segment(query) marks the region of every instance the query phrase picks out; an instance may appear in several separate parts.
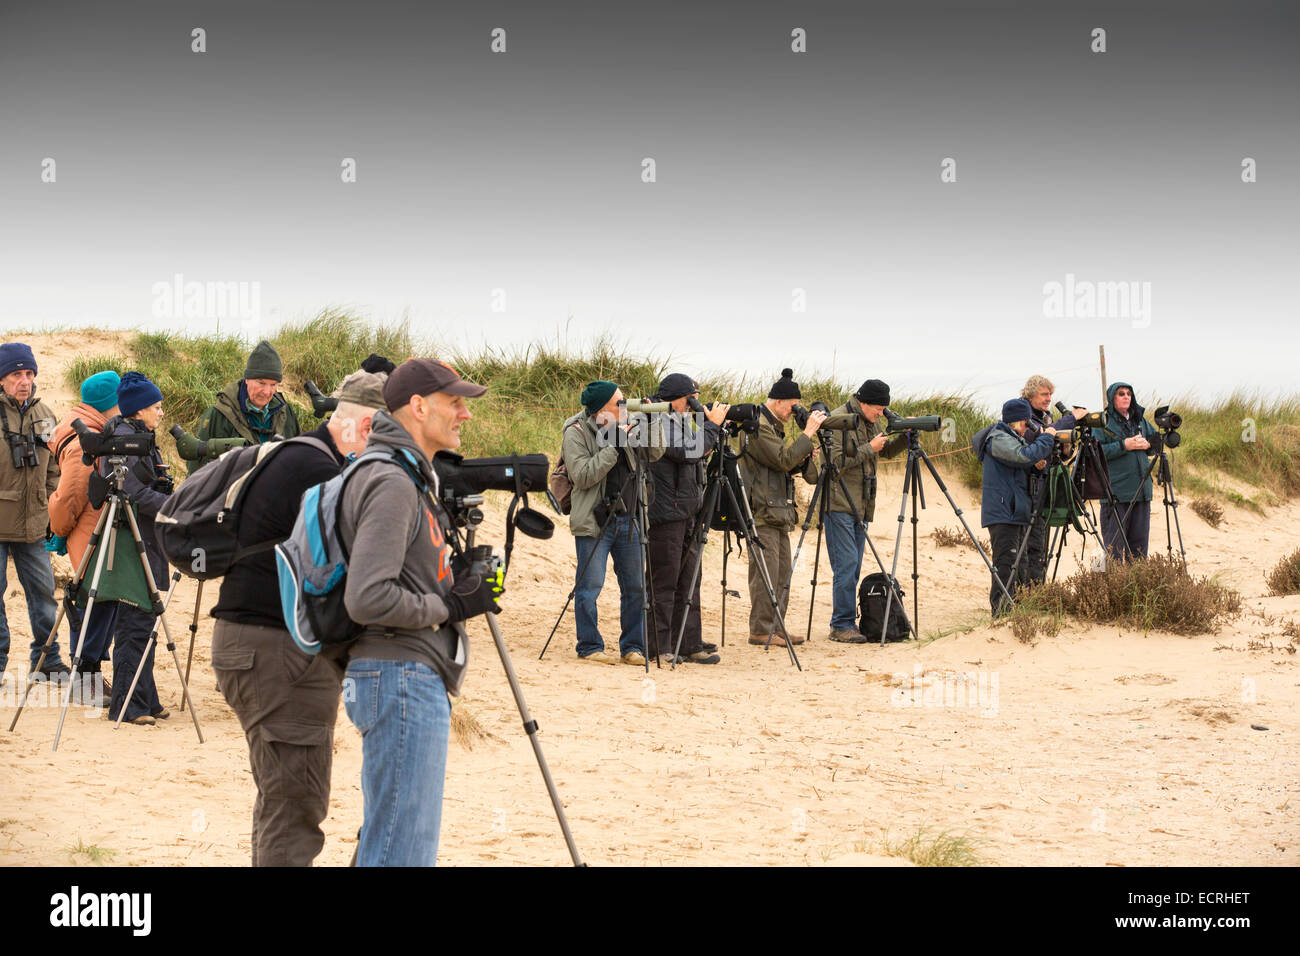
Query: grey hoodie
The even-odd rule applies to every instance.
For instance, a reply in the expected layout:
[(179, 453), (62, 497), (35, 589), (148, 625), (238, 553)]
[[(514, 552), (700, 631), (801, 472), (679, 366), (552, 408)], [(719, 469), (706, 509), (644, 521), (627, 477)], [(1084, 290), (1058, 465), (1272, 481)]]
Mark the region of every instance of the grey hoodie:
[(450, 545), (446, 543), (443, 509), (436, 503), (436, 474), (412, 437), (386, 410), (375, 413), (365, 451), (380, 449), (403, 454), (429, 490), (421, 492), (408, 472), (395, 463), (381, 462), (363, 465), (348, 481), (342, 499), (339, 533), (350, 553), (344, 601), (350, 617), (366, 629), (350, 649), (350, 659), (413, 661), (425, 664), (438, 672), (451, 695), (459, 694), (467, 662), (468, 642), (462, 625), (447, 625), (449, 610), (442, 597), (450, 593), (452, 582)]

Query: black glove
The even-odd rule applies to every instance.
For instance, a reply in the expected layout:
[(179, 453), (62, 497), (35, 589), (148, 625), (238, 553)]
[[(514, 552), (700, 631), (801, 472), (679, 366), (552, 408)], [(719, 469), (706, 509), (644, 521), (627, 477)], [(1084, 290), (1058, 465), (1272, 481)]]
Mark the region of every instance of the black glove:
[(449, 609), (448, 622), (462, 621), (488, 612), (499, 613), (500, 609), (495, 600), (496, 588), (492, 582), (474, 574), (468, 574), (455, 581), (451, 593), (442, 599)]
[(361, 364), (362, 370), (373, 374), (381, 372), (391, 374), (395, 369), (395, 364), (387, 358), (376, 353), (371, 353)]

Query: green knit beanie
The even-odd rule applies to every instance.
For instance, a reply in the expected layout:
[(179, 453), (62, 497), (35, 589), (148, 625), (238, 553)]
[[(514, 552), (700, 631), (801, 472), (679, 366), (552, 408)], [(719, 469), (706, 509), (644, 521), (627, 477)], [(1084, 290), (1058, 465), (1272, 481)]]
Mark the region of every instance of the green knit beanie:
[(243, 378), (255, 380), (260, 379), (267, 379), (279, 382), (283, 381), (283, 367), (280, 357), (272, 345), (267, 340), (261, 340), (249, 355)]
[(582, 392), (580, 400), (589, 415), (593, 415), (605, 406), (619, 387), (611, 381), (597, 380), (589, 383)]

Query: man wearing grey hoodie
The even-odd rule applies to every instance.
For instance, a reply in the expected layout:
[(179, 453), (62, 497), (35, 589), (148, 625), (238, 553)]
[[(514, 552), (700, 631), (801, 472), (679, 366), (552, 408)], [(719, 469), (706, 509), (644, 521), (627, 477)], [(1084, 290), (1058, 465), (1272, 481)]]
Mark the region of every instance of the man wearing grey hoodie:
[(350, 556), (344, 603), (350, 618), (365, 628), (352, 647), (342, 690), (346, 712), (363, 737), (362, 787), (364, 810), (356, 857), (357, 866), (432, 866), (436, 859), (450, 722), (449, 694), (458, 695), (466, 668), (468, 647), (463, 620), (498, 609), (492, 583), (473, 574), (453, 575), (447, 537), (450, 522), (437, 500), (437, 477), (430, 462), (436, 452), (459, 447), (461, 425), (471, 417), (464, 399), (481, 396), (487, 388), (462, 379), (449, 365), (425, 358), (412, 358), (392, 371), (382, 391), (387, 410), (374, 413), (365, 454), (380, 453), (394, 459), (365, 464), (346, 484), (340, 508), (339, 535)]

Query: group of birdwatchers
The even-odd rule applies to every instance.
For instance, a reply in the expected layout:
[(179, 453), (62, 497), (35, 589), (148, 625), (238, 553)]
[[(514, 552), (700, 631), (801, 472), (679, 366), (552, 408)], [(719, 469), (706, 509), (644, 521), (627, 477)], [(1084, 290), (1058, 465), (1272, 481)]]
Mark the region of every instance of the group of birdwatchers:
[[(436, 858), (450, 719), (449, 695), (459, 695), (469, 653), (463, 622), (500, 608), (501, 584), (453, 565), (447, 543), (453, 527), (438, 498), (434, 455), (458, 449), (471, 400), (488, 391), (434, 358), (411, 358), (399, 365), (374, 354), (336, 387), (334, 413), (316, 428), (303, 433), (292, 406), (280, 392), (284, 365), (269, 341), (251, 351), (242, 378), (223, 389), (197, 423), (199, 440), (240, 437), (252, 445), (283, 441), (243, 493), (238, 544), (249, 549), (224, 575), (213, 610), (212, 663), (220, 691), (242, 723), (257, 789), (251, 836), (253, 865), (308, 865), (322, 848), (339, 699), (362, 736), (364, 814), (355, 859), (358, 865), (427, 865)], [(739, 470), (756, 540), (749, 547), (750, 645), (801, 643), (802, 636), (781, 626), (790, 578), (790, 534), (799, 521), (793, 481), (816, 482), (820, 467), (833, 469), (823, 523), (833, 577), (830, 640), (861, 644), (856, 601), (866, 536), (876, 508), (878, 460), (906, 450), (906, 434), (888, 436), (880, 421), (892, 398), (886, 382), (868, 378), (834, 415), (840, 426), (819, 437), (827, 411), (802, 412), (800, 386), (786, 368), (743, 432), (732, 425), (726, 404), (700, 405), (697, 383), (681, 372), (665, 376), (652, 400), (670, 404), (669, 412), (630, 417), (618, 383), (593, 380), (580, 393), (581, 408), (562, 428), (562, 455), (572, 487), (570, 519), (578, 568), (574, 589), (578, 659), (591, 662), (645, 665), (644, 582), (651, 579), (654, 651), (676, 663), (719, 664), (719, 650), (701, 631), (698, 564), (708, 459), (725, 442), (740, 446)], [(107, 476), (106, 460), (85, 464), (72, 422), (120, 435), (154, 433), (163, 422), (165, 395), (139, 371), (100, 371), (81, 382), (80, 399), (60, 420), (37, 393), (38, 360), (26, 343), (0, 344), (0, 418), (11, 455), (0, 459), (0, 594), (11, 556), (25, 597), (31, 633), (29, 680), (70, 680), (134, 727), (169, 718), (152, 678), (154, 613), (122, 600), (94, 603), (78, 654), (57, 632), (51, 551), (81, 565), (101, 512), (91, 475)], [(983, 464), (982, 524), (990, 529), (995, 571), (1006, 575), (1026, 533), (1028, 554), (1011, 586), (1043, 578), (1045, 530), (1033, 520), (1034, 476), (1073, 423), (1052, 421), (1052, 382), (1034, 375), (975, 449)], [(273, 581), (277, 575), (274, 552), (251, 546), (289, 537), (307, 490), (356, 470), (339, 495), (338, 534), (351, 557), (345, 592), (346, 614), (360, 632), (353, 642), (312, 656), (300, 651), (291, 638)], [(1151, 492), (1145, 453), (1154, 434), (1130, 385), (1110, 387), (1100, 439), (1116, 498), (1141, 504), (1120, 514), (1102, 504), (1105, 545), (1145, 556)], [(157, 583), (168, 574), (152, 525), (174, 487), (155, 442), (150, 453), (127, 461), (124, 489), (137, 514), (148, 562)], [(597, 602), (611, 557), (621, 594), (618, 654), (608, 652), (598, 623)], [(82, 633), (85, 580), (64, 601), (73, 645)], [(10, 639), (4, 605), (0, 607), (0, 673), (5, 681)], [(648, 574), (642, 575), (641, 511), (646, 515)], [(127, 687), (143, 657), (138, 683), (128, 701)], [(111, 653), (112, 683), (100, 672)], [(992, 610), (1003, 607), (995, 584)], [(798, 434), (786, 433), (797, 411)]]

